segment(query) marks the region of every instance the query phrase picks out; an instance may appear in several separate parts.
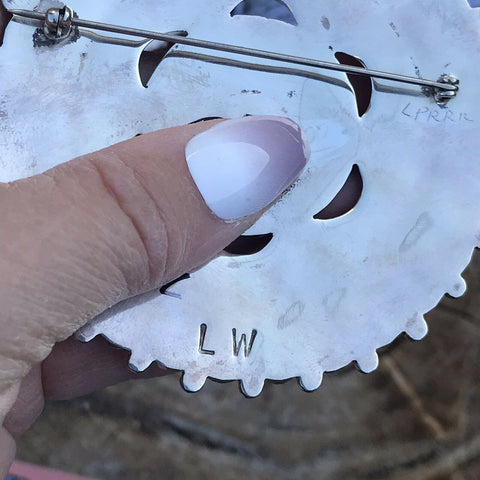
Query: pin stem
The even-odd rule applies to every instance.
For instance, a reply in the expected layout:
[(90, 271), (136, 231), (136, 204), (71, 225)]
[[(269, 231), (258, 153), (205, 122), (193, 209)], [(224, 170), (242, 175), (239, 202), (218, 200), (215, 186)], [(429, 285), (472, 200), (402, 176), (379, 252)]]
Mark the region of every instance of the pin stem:
[[(113, 33), (129, 35), (148, 39), (164, 41), (175, 44), (179, 44), (259, 58), (341, 72), (349, 74), (355, 74), (420, 86), (447, 92), (458, 92), (458, 84), (447, 83), (419, 78), (393, 73), (340, 64), (257, 49), (187, 37), (115, 25), (76, 18), (72, 18), (70, 23), (74, 26)], [(45, 21), (46, 13), (19, 9), (11, 9), (10, 14), (36, 20)]]

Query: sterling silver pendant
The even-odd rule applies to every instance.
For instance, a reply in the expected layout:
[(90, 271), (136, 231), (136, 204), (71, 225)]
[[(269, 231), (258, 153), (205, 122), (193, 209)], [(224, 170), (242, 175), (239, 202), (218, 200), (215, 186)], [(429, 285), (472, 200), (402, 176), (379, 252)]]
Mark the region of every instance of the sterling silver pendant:
[[(475, 0), (407, 0), (399, 1), (275, 0), (259, 2), (274, 6), (263, 15), (238, 0), (213, 0), (206, 2), (155, 0), (72, 0), (69, 5), (77, 16), (103, 22), (275, 52), (455, 84), (461, 82), (455, 94), (379, 78), (353, 76), (344, 72), (288, 65), (266, 58), (260, 67), (241, 55), (225, 52), (217, 56), (191, 45), (133, 39), (114, 42), (107, 34), (73, 29), (62, 42), (50, 41), (42, 29), (11, 21), (0, 51), (0, 180), (7, 181), (35, 174), (67, 160), (139, 134), (208, 117), (240, 117), (246, 115), (278, 115), (290, 117), (301, 125), (312, 146), (312, 158), (300, 179), (243, 238), (253, 248), (229, 250), (202, 269), (166, 288), (129, 300), (100, 315), (77, 334), (85, 342), (100, 334), (132, 352), (131, 367), (141, 372), (154, 362), (184, 371), (183, 384), (191, 392), (201, 388), (207, 377), (222, 380), (240, 380), (245, 395), (258, 396), (266, 379), (281, 380), (299, 376), (302, 387), (312, 391), (320, 385), (323, 373), (336, 370), (354, 361), (366, 373), (377, 368), (377, 350), (404, 332), (418, 340), (428, 332), (423, 315), (434, 307), (445, 293), (461, 296), (466, 287), (461, 275), (480, 239), (480, 88), (480, 11)], [(319, 215), (338, 193), (351, 173), (362, 175), (363, 190), (356, 207), (341, 217), (325, 219)], [(48, 0), (4, 0), (5, 7), (43, 11), (62, 4)]]

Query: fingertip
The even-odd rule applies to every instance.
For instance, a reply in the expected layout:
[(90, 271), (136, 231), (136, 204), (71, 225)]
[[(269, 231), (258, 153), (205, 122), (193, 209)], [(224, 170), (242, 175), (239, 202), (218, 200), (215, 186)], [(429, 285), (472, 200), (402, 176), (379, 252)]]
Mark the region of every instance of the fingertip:
[(249, 116), (243, 118), (225, 121), (192, 138), (186, 147), (186, 159), (190, 173), (205, 202), (214, 214), (224, 220), (233, 221), (252, 215), (256, 215), (273, 202), (296, 180), (306, 164), (310, 155), (310, 147), (300, 127), (294, 122), (286, 118), (270, 116)]

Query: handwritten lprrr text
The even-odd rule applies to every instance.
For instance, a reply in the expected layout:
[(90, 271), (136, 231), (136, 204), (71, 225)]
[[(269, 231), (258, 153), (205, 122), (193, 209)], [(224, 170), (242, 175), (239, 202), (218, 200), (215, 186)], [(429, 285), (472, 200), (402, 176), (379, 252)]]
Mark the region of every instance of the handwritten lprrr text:
[(431, 107), (425, 106), (417, 107), (411, 103), (408, 103), (402, 111), (402, 115), (411, 119), (416, 122), (429, 123), (457, 123), (468, 122), (473, 123), (474, 121), (468, 113), (456, 111), (449, 108)]

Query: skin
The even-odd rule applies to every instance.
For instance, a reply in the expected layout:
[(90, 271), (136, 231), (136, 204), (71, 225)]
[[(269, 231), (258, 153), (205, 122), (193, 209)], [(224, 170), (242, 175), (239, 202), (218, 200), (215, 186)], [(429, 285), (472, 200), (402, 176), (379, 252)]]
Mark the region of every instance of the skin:
[[(104, 310), (124, 299), (162, 286), (184, 274), (196, 270), (214, 257), (255, 222), (259, 215), (227, 223), (219, 219), (209, 210), (189, 174), (184, 153), (188, 140), (218, 122), (214, 121), (169, 129), (142, 136), (66, 163), (40, 175), (0, 186), (0, 242), (2, 249), (0, 260), (0, 333), (0, 478), (4, 478), (15, 455), (15, 438), (31, 426), (42, 410), (45, 399), (70, 399), (128, 379), (163, 375), (168, 372), (154, 365), (141, 375), (128, 370), (129, 353), (110, 345), (100, 337), (84, 345), (71, 338), (75, 331)], [(331, 216), (348, 211), (362, 185), (350, 181), (329, 207)], [(9, 16), (0, 1), (0, 46)]]

